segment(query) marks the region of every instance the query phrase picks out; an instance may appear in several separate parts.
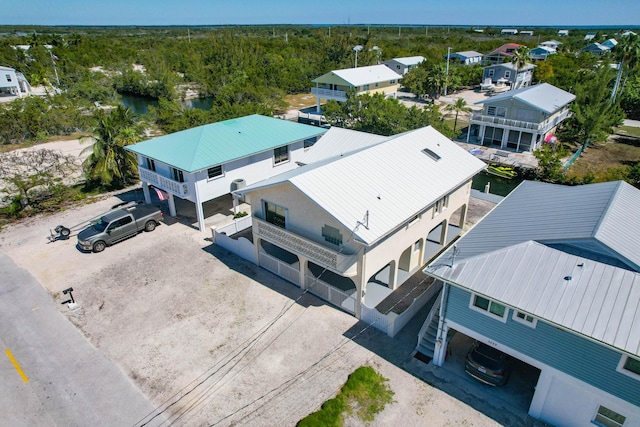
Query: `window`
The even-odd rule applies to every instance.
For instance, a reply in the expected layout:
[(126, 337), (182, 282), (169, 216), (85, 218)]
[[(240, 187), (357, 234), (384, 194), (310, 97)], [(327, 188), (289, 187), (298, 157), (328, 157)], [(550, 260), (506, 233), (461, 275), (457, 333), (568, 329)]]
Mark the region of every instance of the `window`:
[(401, 66), (400, 65), (396, 65), (397, 70), (400, 70), (401, 68)]
[(312, 147), (317, 141), (319, 137), (315, 136), (304, 140), (304, 149)]
[(494, 69), (490, 69), (488, 72), (488, 77), (493, 77), (495, 72), (495, 70)]
[(156, 170), (155, 162), (153, 159), (149, 158), (145, 158), (146, 162), (146, 167), (147, 169), (155, 172)]
[(267, 222), (282, 228), (286, 228), (286, 217), (287, 209), (283, 207), (264, 201), (265, 211), (265, 219)]
[(629, 356), (623, 355), (617, 367), (617, 371), (625, 375), (629, 376), (638, 380), (640, 380), (640, 360)]
[(363, 90), (365, 91), (370, 90), (370, 86), (371, 85), (367, 84), (363, 86)]
[(441, 156), (440, 156), (432, 150), (428, 148), (426, 148), (421, 151), (426, 154), (430, 157), (436, 161), (440, 160), (441, 158)]
[(505, 117), (506, 115), (506, 107), (487, 106), (487, 115), (499, 117)]
[(510, 77), (511, 72), (512, 71), (509, 70), (505, 71), (504, 76), (504, 78), (509, 79)]
[(12, 81), (11, 76), (10, 74), (6, 74), (6, 78), (7, 82), (11, 82)]
[(619, 427), (623, 425), (626, 420), (626, 417), (614, 411), (603, 406), (599, 406), (597, 413), (594, 418), (593, 421), (594, 424), (605, 427)]
[(208, 178), (211, 179), (219, 177), (223, 175), (223, 172), (222, 165), (218, 165), (208, 169), (207, 171), (208, 175)]
[(274, 164), (277, 165), (288, 161), (289, 160), (288, 147), (289, 146), (285, 146), (274, 149)]
[(379, 83), (375, 83), (375, 87), (378, 88), (379, 87)]
[(513, 320), (514, 320), (520, 323), (522, 323), (530, 327), (535, 328), (537, 321), (538, 320), (534, 317), (525, 313), (515, 310), (514, 309)]
[(440, 213), (445, 210), (448, 206), (449, 195), (448, 197), (448, 195), (442, 198), (443, 199), (438, 200), (434, 206), (434, 216)]
[(499, 318), (504, 322), (506, 322), (506, 315), (508, 311), (505, 305), (503, 305), (491, 300), (478, 295), (472, 295), (470, 307), (474, 310), (483, 312), (488, 313)]
[(184, 180), (183, 171), (176, 168), (172, 168), (172, 176), (174, 181), (183, 182), (184, 182)]
[(322, 226), (322, 234), (326, 241), (335, 245), (341, 245), (343, 241), (342, 239), (342, 235), (338, 229), (327, 225)]
[(392, 85), (396, 83), (396, 80), (390, 80), (389, 84), (390, 83)]

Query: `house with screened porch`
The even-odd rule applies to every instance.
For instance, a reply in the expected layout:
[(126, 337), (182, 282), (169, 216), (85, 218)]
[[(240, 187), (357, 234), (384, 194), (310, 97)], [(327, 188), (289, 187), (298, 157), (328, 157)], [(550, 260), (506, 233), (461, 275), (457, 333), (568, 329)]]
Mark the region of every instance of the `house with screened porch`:
[(296, 162), (304, 155), (305, 150), (325, 133), (326, 129), (259, 115), (252, 115), (196, 127), (124, 147), (137, 155), (138, 169), (146, 202), (151, 203), (150, 187), (155, 189), (168, 199), (170, 215), (176, 216), (175, 197), (193, 203), (199, 229), (205, 231), (204, 203), (229, 194), (234, 190), (298, 167)]
[[(382, 314), (376, 312), (376, 306), (400, 286), (460, 233), (465, 220), (473, 176), (487, 166), (430, 126), (390, 137), (374, 137), (360, 133), (364, 139), (361, 150), (356, 148), (357, 132), (349, 131), (332, 136), (327, 132), (327, 138), (345, 138), (344, 147), (353, 151), (335, 151), (333, 155), (316, 157), (316, 161), (233, 192), (251, 204), (251, 242), (245, 241), (252, 252), (246, 258), (297, 286), (315, 294), (359, 318), (371, 321)], [(217, 235), (216, 244), (223, 238), (229, 241), (228, 236)]]
[(464, 356), (475, 339), (508, 355), (512, 370), (506, 388), (517, 382), (517, 390), (531, 390), (520, 403), (529, 414), (552, 425), (571, 426), (638, 426), (640, 422), (640, 226), (637, 213), (640, 208), (640, 190), (622, 181), (601, 183), (571, 187), (530, 181), (525, 181), (467, 233), (428, 266), (423, 272), (442, 284), (439, 302), (429, 314), (421, 331), (417, 351), (432, 358), (435, 365), (464, 364)]
[(576, 97), (572, 94), (549, 84), (544, 83), (537, 85), (531, 86), (505, 92), (476, 103), (483, 106), (482, 111), (471, 115), (469, 130), (466, 141), (472, 143), (517, 152), (532, 151), (540, 147), (547, 136), (552, 135), (558, 125), (570, 115), (569, 105)]

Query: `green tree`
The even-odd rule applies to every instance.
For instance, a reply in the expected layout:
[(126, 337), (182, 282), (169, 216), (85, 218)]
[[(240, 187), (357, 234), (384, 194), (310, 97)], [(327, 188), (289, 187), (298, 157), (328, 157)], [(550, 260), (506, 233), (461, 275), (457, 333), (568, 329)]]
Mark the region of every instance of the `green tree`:
[(564, 121), (559, 132), (562, 140), (577, 144), (592, 143), (603, 140), (613, 132), (613, 127), (619, 125), (625, 116), (618, 102), (610, 102), (610, 96), (611, 84), (615, 76), (612, 70), (607, 66), (601, 66), (589, 73), (585, 73), (580, 81), (576, 82), (574, 89), (576, 97), (575, 101), (571, 104), (572, 115)]
[(131, 110), (122, 106), (118, 107), (109, 114), (100, 109), (96, 114), (97, 123), (90, 138), (94, 140), (93, 145), (84, 149), (82, 153), (90, 153), (83, 164), (83, 169), (87, 178), (91, 181), (95, 181), (107, 187), (122, 187), (128, 184), (136, 177), (137, 171), (136, 156), (124, 148), (141, 140), (141, 131)]
[(535, 150), (533, 154), (538, 159), (537, 176), (541, 181), (556, 183), (559, 183), (565, 181), (565, 176), (563, 162), (562, 160), (570, 153), (564, 146), (557, 144), (543, 144), (540, 149)]
[(520, 46), (516, 51), (511, 61), (514, 64), (516, 77), (515, 83), (511, 89), (517, 89), (518, 87), (519, 75), (519, 71), (529, 63), (531, 62), (530, 49), (527, 48), (527, 46)]
[(620, 61), (618, 65), (618, 72), (614, 86), (611, 95), (611, 99), (615, 100), (618, 95), (618, 92), (624, 89), (626, 79), (631, 71), (638, 65), (638, 61), (640, 61), (640, 37), (635, 34), (631, 33), (622, 38), (619, 44), (615, 47), (614, 52)]
[(455, 112), (454, 129), (454, 133), (456, 132), (457, 126), (458, 117), (460, 112), (470, 112), (471, 108), (467, 106), (466, 100), (462, 98), (457, 98), (455, 103), (447, 105), (444, 110)]
[(65, 155), (58, 151), (43, 149), (38, 150), (16, 151), (0, 154), (0, 191), (4, 193), (3, 202), (9, 202), (9, 212), (15, 214), (29, 208), (35, 209), (42, 202), (54, 193), (56, 189), (64, 185), (64, 179), (76, 171), (77, 167), (74, 157)]

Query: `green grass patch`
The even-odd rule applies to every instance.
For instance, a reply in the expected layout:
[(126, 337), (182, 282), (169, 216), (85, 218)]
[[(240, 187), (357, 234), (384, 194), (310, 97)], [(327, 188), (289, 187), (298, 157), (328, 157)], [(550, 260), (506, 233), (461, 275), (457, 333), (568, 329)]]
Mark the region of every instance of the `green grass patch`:
[(379, 374), (372, 368), (368, 366), (362, 366), (352, 373), (336, 397), (325, 402), (320, 409), (300, 421), (297, 425), (301, 427), (339, 427), (343, 425), (345, 415), (355, 415), (365, 422), (372, 422), (377, 414), (382, 411), (387, 404), (393, 402), (393, 392), (387, 385), (388, 380)]
[(620, 126), (615, 129), (615, 133), (620, 135), (640, 137), (640, 127), (624, 126)]

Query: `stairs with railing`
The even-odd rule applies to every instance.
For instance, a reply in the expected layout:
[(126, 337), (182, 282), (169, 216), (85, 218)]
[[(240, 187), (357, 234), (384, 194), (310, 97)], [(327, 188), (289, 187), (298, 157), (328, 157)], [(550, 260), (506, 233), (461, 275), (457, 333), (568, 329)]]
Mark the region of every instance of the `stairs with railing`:
[(415, 352), (419, 360), (430, 361), (434, 356), (435, 347), (438, 331), (438, 327), (440, 318), (439, 314), (441, 302), (440, 291), (434, 298), (433, 305), (418, 335), (418, 342)]

